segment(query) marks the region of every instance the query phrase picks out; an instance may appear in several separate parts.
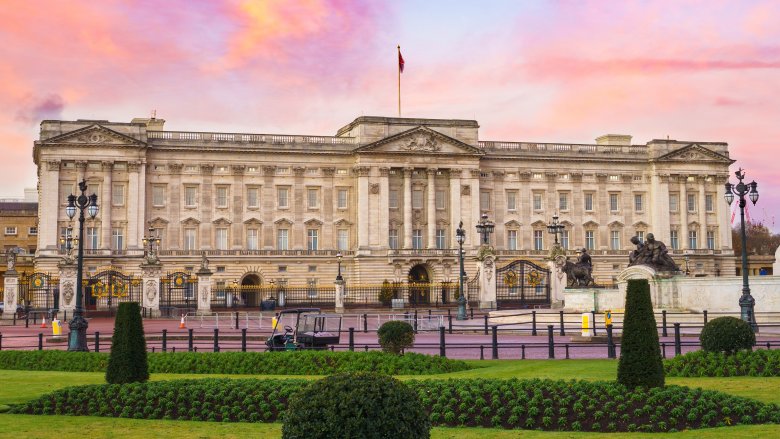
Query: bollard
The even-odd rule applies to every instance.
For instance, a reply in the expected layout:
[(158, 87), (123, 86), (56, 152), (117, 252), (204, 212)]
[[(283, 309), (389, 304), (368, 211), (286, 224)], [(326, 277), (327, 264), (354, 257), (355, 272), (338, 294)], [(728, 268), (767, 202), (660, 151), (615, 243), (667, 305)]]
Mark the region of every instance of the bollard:
[(452, 316), (453, 315), (449, 314), (449, 309), (448, 312), (448, 330), (449, 334), (452, 334), (452, 326), (453, 328), (452, 321)]
[(707, 310), (703, 310), (703, 318), (704, 324), (705, 326), (708, 322), (708, 312)]
[(613, 324), (608, 324), (610, 325), (606, 325), (607, 339), (608, 354), (608, 358), (612, 359), (616, 358), (616, 353), (613, 336)]
[(770, 342), (766, 342), (766, 349), (769, 350), (771, 349), (771, 344)]
[(525, 359), (525, 344), (522, 344), (521, 347), (521, 359)]
[(554, 342), (553, 329), (553, 325), (549, 325), (547, 326), (548, 330), (548, 358), (550, 359), (555, 359)]
[(219, 329), (217, 328), (214, 329), (213, 344), (213, 352), (219, 352), (219, 345), (218, 341), (219, 333)]
[(473, 321), (474, 316), (474, 312), (473, 308), (470, 308), (470, 317)]
[(499, 357), (498, 352), (497, 331), (497, 326), (495, 325), (491, 327), (492, 331), (492, 359), (498, 359)]
[(68, 320), (67, 317), (67, 310), (64, 311), (64, 316), (63, 321), (67, 321)]
[(445, 333), (445, 329), (442, 325), (439, 329), (440, 341), (440, 356), (443, 358), (447, 357), (446, 356)]
[(668, 336), (667, 327), (667, 312), (666, 310), (662, 310), (662, 336), (666, 337)]
[(38, 336), (38, 349), (39, 351), (43, 350), (43, 333), (39, 333)]
[(366, 344), (364, 347), (364, 351), (367, 352), (368, 352), (368, 347)]
[(25, 317), (25, 328), (29, 328), (29, 314), (26, 314)]
[(194, 329), (189, 329), (188, 332), (188, 350), (189, 352), (193, 352), (194, 337), (193, 336)]
[(480, 360), (484, 360), (484, 345), (480, 345)]
[(666, 343), (661, 343), (662, 352), (662, 356), (665, 360), (667, 358), (666, 353)]
[(0, 333), (0, 351), (2, 351), (2, 333)]
[(241, 331), (242, 332), (241, 339), (241, 348), (242, 352), (246, 352), (247, 348), (247, 328), (242, 328)]
[(237, 310), (235, 313), (235, 329), (239, 329), (239, 313)]
[(488, 329), (488, 316), (486, 313), (484, 316), (484, 334), (487, 335), (489, 334)]
[(12, 316), (13, 322), (13, 326), (16, 326), (16, 322), (17, 314), (14, 312)]
[(167, 329), (163, 329), (162, 332), (162, 349), (161, 347), (162, 352), (167, 352)]
[(675, 352), (675, 356), (677, 356), (681, 355), (681, 351), (680, 330), (680, 323), (674, 323), (674, 334)]
[(367, 326), (367, 315), (365, 312), (363, 315), (363, 332), (366, 333), (368, 332)]
[(591, 311), (592, 317), (592, 324), (593, 336), (596, 336), (596, 317), (595, 319), (596, 311), (594, 310)]
[(569, 344), (565, 344), (565, 359), (569, 359)]
[(154, 353), (155, 352), (155, 348), (156, 347), (152, 346), (152, 351), (150, 352)]
[(198, 351), (197, 347), (198, 346), (194, 347), (194, 352), (197, 352)]
[(414, 311), (414, 326), (413, 324), (414, 333), (417, 334), (418, 332), (418, 312), (416, 308)]
[(565, 336), (564, 319), (564, 312), (562, 309), (560, 312), (559, 310), (560, 329), (560, 336)]
[(172, 348), (172, 353), (175, 353), (176, 352), (176, 348), (174, 345)]
[(354, 329), (353, 327), (349, 327), (348, 329), (349, 333), (349, 351), (354, 351)]
[(330, 347), (331, 352), (335, 352), (335, 347), (336, 346), (332, 345)]
[(536, 310), (532, 311), (532, 336), (536, 336), (537, 335), (536, 320)]
[(96, 331), (95, 334), (95, 352), (100, 352), (100, 333)]

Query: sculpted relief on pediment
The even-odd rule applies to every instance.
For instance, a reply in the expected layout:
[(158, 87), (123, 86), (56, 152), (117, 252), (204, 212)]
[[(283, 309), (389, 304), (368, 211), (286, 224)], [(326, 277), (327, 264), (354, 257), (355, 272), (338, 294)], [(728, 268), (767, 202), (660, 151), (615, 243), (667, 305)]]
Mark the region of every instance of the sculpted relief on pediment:
[(426, 133), (422, 132), (411, 135), (408, 137), (397, 142), (396, 144), (400, 150), (406, 151), (425, 152), (438, 152), (443, 148), (432, 133)]
[(143, 143), (136, 139), (98, 125), (93, 125), (75, 131), (63, 134), (47, 140), (43, 143), (60, 144), (89, 145), (135, 145), (139, 146)]
[(434, 154), (457, 154), (482, 155), (484, 152), (475, 147), (422, 126), (408, 131), (403, 132), (364, 146), (358, 148), (357, 152), (390, 153), (411, 153)]

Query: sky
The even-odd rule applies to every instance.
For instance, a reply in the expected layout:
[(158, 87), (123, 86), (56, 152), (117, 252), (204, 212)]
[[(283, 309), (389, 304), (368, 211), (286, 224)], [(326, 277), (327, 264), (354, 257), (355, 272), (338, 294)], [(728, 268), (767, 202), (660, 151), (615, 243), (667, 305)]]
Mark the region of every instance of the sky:
[(157, 112), (168, 130), (331, 135), (360, 115), (397, 116), (397, 44), (406, 62), (401, 84), (403, 117), (478, 119), (481, 140), (588, 143), (605, 133), (631, 134), (636, 145), (658, 138), (728, 142), (731, 156), (758, 185), (760, 199), (750, 216), (780, 232), (780, 173), (774, 171), (780, 156), (780, 1), (717, 0), (615, 1), (387, 0), (237, 0), (233, 1), (149, 0), (0, 0), (0, 197), (22, 197), (24, 187), (35, 187), (37, 179), (31, 151), (42, 119), (106, 119), (122, 123)]

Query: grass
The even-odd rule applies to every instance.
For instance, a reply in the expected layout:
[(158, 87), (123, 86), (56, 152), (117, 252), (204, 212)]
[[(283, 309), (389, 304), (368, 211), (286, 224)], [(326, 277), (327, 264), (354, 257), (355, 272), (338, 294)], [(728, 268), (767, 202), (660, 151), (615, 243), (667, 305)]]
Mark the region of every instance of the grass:
[[(0, 414), (0, 438), (50, 438), (55, 430), (58, 438), (80, 437), (87, 428), (91, 437), (106, 438), (151, 438), (155, 437), (234, 438), (252, 437), (277, 438), (281, 436), (281, 424), (260, 424), (192, 422), (184, 421), (153, 421), (88, 417), (46, 416), (44, 422), (37, 416)], [(459, 372), (421, 377), (403, 376), (399, 379), (462, 378), (534, 378), (604, 380), (614, 380), (617, 362), (613, 360), (510, 360), (474, 361), (475, 369)], [(0, 370), (0, 406), (23, 402), (60, 388), (75, 385), (104, 383), (104, 373), (64, 372), (48, 372)], [(780, 378), (742, 377), (724, 378), (667, 378), (667, 383), (721, 391), (762, 401), (780, 404)], [(476, 428), (434, 428), (432, 438), (498, 439), (523, 437), (528, 438), (593, 438), (605, 436), (600, 433), (518, 431)], [(780, 437), (780, 425), (758, 425), (696, 430), (671, 434), (663, 434), (663, 438), (737, 438)], [(302, 378), (287, 376), (210, 375), (194, 374), (153, 374), (151, 380), (163, 380), (212, 377), (252, 377), (266, 379)], [(635, 437), (639, 434), (608, 434), (609, 438)]]

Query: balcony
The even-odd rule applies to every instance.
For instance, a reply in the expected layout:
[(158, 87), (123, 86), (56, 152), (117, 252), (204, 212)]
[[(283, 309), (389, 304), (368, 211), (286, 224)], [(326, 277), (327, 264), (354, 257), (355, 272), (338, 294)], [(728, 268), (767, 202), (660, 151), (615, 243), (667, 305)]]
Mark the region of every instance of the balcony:
[(458, 249), (392, 249), (388, 251), (388, 257), (457, 257), (458, 253)]
[(344, 256), (350, 256), (354, 255), (354, 251), (350, 250), (336, 250), (334, 249), (322, 250), (245, 250), (159, 250), (158, 255), (162, 257), (167, 256), (200, 256), (204, 254), (207, 256), (272, 256), (279, 257), (302, 256), (324, 256), (335, 257), (339, 252)]

